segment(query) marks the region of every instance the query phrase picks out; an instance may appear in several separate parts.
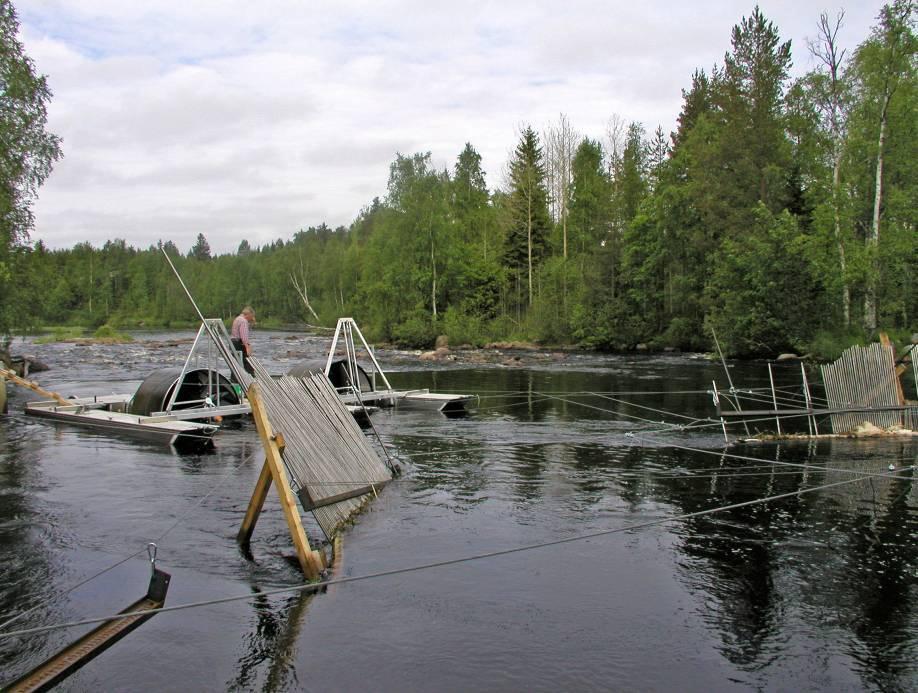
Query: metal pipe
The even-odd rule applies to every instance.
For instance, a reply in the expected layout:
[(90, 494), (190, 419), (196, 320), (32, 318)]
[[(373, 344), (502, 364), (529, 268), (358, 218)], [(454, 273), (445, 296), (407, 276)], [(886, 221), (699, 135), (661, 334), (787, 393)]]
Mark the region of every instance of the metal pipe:
[[(773, 402), (774, 409), (777, 410), (777, 400), (774, 386), (774, 382), (772, 369), (772, 365), (769, 361), (768, 366), (768, 370)], [(780, 419), (776, 414), (775, 419), (777, 431), (777, 435), (780, 436), (783, 434), (781, 432)]]
[[(716, 333), (713, 327), (711, 327), (712, 334), (720, 357), (720, 359), (726, 375), (730, 389), (730, 393), (733, 394), (734, 405), (738, 411), (742, 411), (742, 409), (734, 386), (722, 351), (717, 338)], [(748, 428), (744, 420), (744, 427), (747, 435), (751, 435)]]

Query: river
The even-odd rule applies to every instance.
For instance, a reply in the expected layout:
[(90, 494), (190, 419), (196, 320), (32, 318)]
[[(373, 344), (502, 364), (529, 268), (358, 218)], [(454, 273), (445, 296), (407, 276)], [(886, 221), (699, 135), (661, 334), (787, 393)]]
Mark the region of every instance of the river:
[[(579, 691), (914, 690), (918, 684), (918, 496), (914, 475), (918, 446), (911, 438), (738, 443), (726, 450), (720, 425), (698, 425), (712, 416), (711, 382), (727, 387), (721, 366), (691, 355), (551, 355), (493, 364), (420, 363), (413, 354), (378, 353), (395, 387), (478, 394), (476, 410), (461, 418), (399, 408), (374, 413), (375, 430), (406, 473), (382, 492), (345, 532), (333, 578), (395, 573), (331, 586), (314, 595), (261, 593), (303, 582), (276, 496), (272, 490), (246, 556), (234, 540), (264, 457), (251, 420), (226, 426), (209, 452), (186, 454), (24, 416), (21, 409), (32, 393), (10, 390), (10, 415), (0, 418), (0, 623), (30, 610), (0, 632), (0, 685), (30, 668), (88, 627), (10, 638), (1, 633), (113, 614), (144, 594), (150, 570), (144, 546), (158, 543), (157, 565), (172, 575), (168, 606), (241, 595), (252, 599), (159, 614), (65, 681), (61, 690)], [(36, 355), (53, 368), (36, 376), (43, 386), (70, 396), (132, 392), (154, 368), (181, 365), (193, 333), (139, 334), (133, 345), (14, 344), (14, 351)], [(273, 373), (325, 351), (328, 339), (257, 330), (254, 350)], [(734, 383), (755, 386), (769, 383), (765, 363), (731, 366)], [(799, 381), (799, 364), (777, 369), (780, 382)], [(782, 499), (698, 514), (771, 496)], [(85, 580), (137, 552), (137, 556), (80, 585)]]

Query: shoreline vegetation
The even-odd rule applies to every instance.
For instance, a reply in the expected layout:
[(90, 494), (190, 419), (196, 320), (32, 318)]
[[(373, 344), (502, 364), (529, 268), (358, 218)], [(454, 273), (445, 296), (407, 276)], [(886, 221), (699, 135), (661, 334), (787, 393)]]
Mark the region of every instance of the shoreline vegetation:
[[(530, 362), (558, 359), (563, 355), (582, 353), (629, 354), (678, 354), (699, 356), (716, 361), (719, 357), (714, 350), (683, 350), (676, 347), (638, 344), (632, 348), (617, 350), (591, 348), (575, 344), (549, 343), (526, 340), (497, 340), (475, 344), (467, 342), (453, 342), (448, 335), (439, 335), (433, 344), (420, 347), (384, 341), (371, 343), (372, 348), (410, 355), (427, 362), (500, 363), (517, 366)], [(90, 328), (86, 326), (46, 326), (31, 333), (36, 344), (59, 343), (70, 343), (82, 345), (97, 345), (133, 343), (153, 348), (194, 342), (192, 337), (164, 340), (146, 340), (141, 337), (145, 333), (154, 334), (164, 332), (194, 331), (199, 327), (197, 323), (188, 322), (176, 325), (145, 325), (120, 331), (108, 325), (99, 326), (90, 336), (86, 334)], [(770, 360), (775, 361), (796, 360), (814, 363), (832, 362), (846, 349), (854, 344), (865, 345), (872, 340), (850, 336), (827, 341), (811, 351), (806, 350), (743, 358), (738, 360)], [(293, 323), (289, 324), (259, 325), (259, 331), (269, 335), (273, 332), (296, 333), (315, 336), (331, 335), (333, 328), (319, 327), (313, 325)], [(900, 329), (888, 335), (898, 352), (915, 337)]]
[(91, 336), (84, 336), (84, 332), (87, 328), (80, 326), (57, 327), (39, 331), (40, 336), (36, 338), (35, 342), (41, 344), (58, 342), (82, 344), (115, 344), (130, 343), (135, 340), (132, 335), (118, 331), (108, 324), (104, 324), (95, 329)]
[[(688, 75), (675, 131), (668, 133), (614, 115), (605, 133), (579, 133), (563, 113), (540, 132), (525, 124), (506, 164), (506, 181), (487, 182), (481, 156), (468, 141), (451, 168), (439, 169), (431, 152), (395, 153), (384, 197), (371, 200), (347, 227), (311, 226), (256, 248), (243, 239), (234, 252), (214, 254), (202, 232), (185, 253), (170, 239), (139, 249), (116, 237), (98, 248), (87, 241), (63, 250), (28, 242), (29, 227), (13, 229), (7, 247), (0, 240), (0, 335), (27, 332), (41, 325), (77, 325), (108, 332), (50, 337), (81, 340), (123, 340), (117, 330), (197, 328), (197, 312), (230, 321), (245, 304), (256, 308), (259, 330), (306, 323), (333, 324), (339, 316), (353, 316), (370, 342), (436, 353), (438, 336), (479, 349), (494, 343), (553, 345), (607, 353), (720, 352), (729, 358), (758, 359), (793, 354), (829, 362), (852, 344), (868, 344), (884, 331), (900, 348), (909, 342), (918, 314), (917, 177), (911, 174), (918, 156), (918, 47), (915, 0), (896, 0), (884, 6), (859, 46), (844, 47), (837, 42), (844, 15), (813, 17), (812, 70), (792, 79), (790, 44), (757, 6), (734, 26), (723, 62)], [(168, 256), (195, 299), (192, 306), (163, 255)]]

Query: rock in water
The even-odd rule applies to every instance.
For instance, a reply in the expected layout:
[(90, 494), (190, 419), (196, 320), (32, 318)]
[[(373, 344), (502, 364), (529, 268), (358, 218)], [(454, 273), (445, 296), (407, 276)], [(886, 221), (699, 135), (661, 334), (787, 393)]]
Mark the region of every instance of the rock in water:
[(11, 359), (11, 367), (14, 372), (21, 377), (25, 378), (31, 373), (40, 372), (49, 370), (49, 367), (43, 362), (31, 356), (13, 356)]

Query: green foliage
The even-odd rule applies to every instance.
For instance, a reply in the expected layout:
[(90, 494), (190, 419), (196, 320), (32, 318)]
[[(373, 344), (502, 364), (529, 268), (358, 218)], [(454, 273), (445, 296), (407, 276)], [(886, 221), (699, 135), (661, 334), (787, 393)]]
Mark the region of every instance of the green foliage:
[(559, 255), (546, 260), (538, 273), (538, 288), (536, 296), (528, 316), (529, 332), (537, 341), (547, 343), (570, 343), (573, 333), (573, 327), (571, 323), (571, 310), (576, 298), (574, 292), (577, 285), (576, 263)]
[(530, 126), (523, 131), (509, 166), (510, 187), (509, 200), (509, 226), (504, 255), (504, 262), (508, 268), (524, 276), (528, 299), (527, 304), (532, 305), (534, 293), (534, 271), (547, 253), (549, 232), (551, 227), (543, 154), (538, 136)]
[(201, 261), (208, 261), (212, 259), (209, 244), (203, 234), (199, 233), (194, 245), (191, 248), (188, 254), (189, 258), (195, 259)]
[(9, 0), (0, 0), (0, 335), (9, 335), (12, 328), (29, 329), (40, 312), (34, 304), (36, 300), (23, 247), (33, 226), (32, 204), (39, 188), (50, 174), (53, 163), (61, 157), (60, 138), (46, 131), (47, 107), (51, 94), (45, 76), (36, 74), (33, 62), (26, 54), (18, 37), (19, 25), (15, 10)]
[(707, 324), (714, 329), (725, 352), (740, 356), (757, 356), (774, 355), (783, 351), (800, 350), (812, 334), (812, 326), (799, 317), (820, 312), (823, 295), (812, 268), (803, 253), (795, 252), (799, 243), (799, 228), (794, 218), (786, 211), (775, 217), (762, 203), (755, 211), (754, 223), (742, 240), (724, 239), (714, 259), (714, 268), (704, 292), (708, 309)]
[[(23, 243), (31, 218), (22, 204), (0, 237), (0, 334), (14, 325), (56, 324), (195, 327), (199, 317), (161, 255), (169, 254), (205, 316), (231, 320), (245, 304), (255, 306), (261, 327), (307, 323), (333, 326), (338, 316), (353, 315), (369, 338), (427, 349), (444, 332), (454, 344), (505, 340), (573, 343), (600, 349), (665, 348), (710, 349), (712, 326), (727, 350), (734, 355), (772, 354), (787, 349), (833, 354), (850, 339), (845, 324), (864, 322), (868, 295), (875, 297), (878, 323), (893, 331), (913, 329), (918, 311), (918, 235), (915, 231), (918, 129), (913, 2), (898, 0), (884, 9), (877, 26), (848, 64), (830, 72), (824, 63), (788, 86), (789, 47), (758, 7), (736, 26), (723, 65), (692, 74), (670, 148), (660, 127), (648, 138), (641, 123), (613, 130), (608, 153), (596, 139), (584, 138), (569, 161), (552, 162), (553, 171), (570, 171), (570, 185), (551, 184), (567, 213), (565, 230), (551, 226), (545, 161), (536, 131), (526, 126), (508, 164), (507, 188), (488, 190), (481, 155), (467, 142), (451, 170), (436, 170), (430, 153), (398, 154), (390, 167), (386, 197), (373, 199), (348, 227), (313, 226), (258, 248), (243, 240), (234, 254), (213, 256), (202, 233), (185, 253), (170, 242), (140, 250), (116, 238), (97, 248), (87, 243), (56, 251)], [(4, 152), (5, 172), (38, 174), (8, 187), (7, 206), (28, 202), (59, 153), (57, 140), (43, 131), (47, 88), (21, 53), (9, 10), (0, 26), (7, 50), (0, 59), (30, 70), (0, 72), (15, 88), (0, 98), (9, 109), (25, 108), (42, 144), (36, 150)], [(566, 233), (567, 253), (550, 242)], [(11, 101), (32, 89), (32, 100)], [(880, 167), (882, 185), (877, 199), (876, 179)]]
[(660, 346), (692, 351), (704, 351), (709, 349), (711, 341), (704, 333), (695, 322), (685, 317), (674, 317), (667, 327), (660, 341)]
[(116, 341), (120, 343), (129, 342), (133, 342), (133, 336), (119, 332), (111, 325), (107, 324), (103, 324), (96, 329), (93, 335), (94, 339)]
[(430, 316), (422, 312), (414, 312), (392, 328), (391, 335), (392, 340), (395, 344), (405, 347), (428, 348), (434, 345), (437, 335), (437, 326), (430, 320)]
[(477, 315), (465, 313), (451, 306), (446, 312), (440, 325), (442, 333), (448, 336), (451, 345), (469, 345), (475, 347), (481, 347), (491, 339), (488, 322)]
[(611, 220), (612, 182), (606, 170), (602, 147), (598, 142), (585, 138), (577, 148), (572, 163), (572, 183), (570, 187), (569, 218), (569, 234), (571, 246), (574, 252), (582, 255), (590, 252), (600, 244), (608, 232)]
[(811, 338), (808, 345), (807, 355), (812, 359), (819, 362), (831, 362), (839, 358), (846, 349), (854, 345), (865, 345), (869, 340), (868, 335), (861, 330), (855, 328), (844, 331), (821, 330), (815, 333)]
[(42, 344), (60, 342), (82, 338), (84, 331), (82, 327), (70, 327), (58, 326), (53, 328), (53, 330), (51, 334), (41, 336), (35, 340), (35, 344)]

